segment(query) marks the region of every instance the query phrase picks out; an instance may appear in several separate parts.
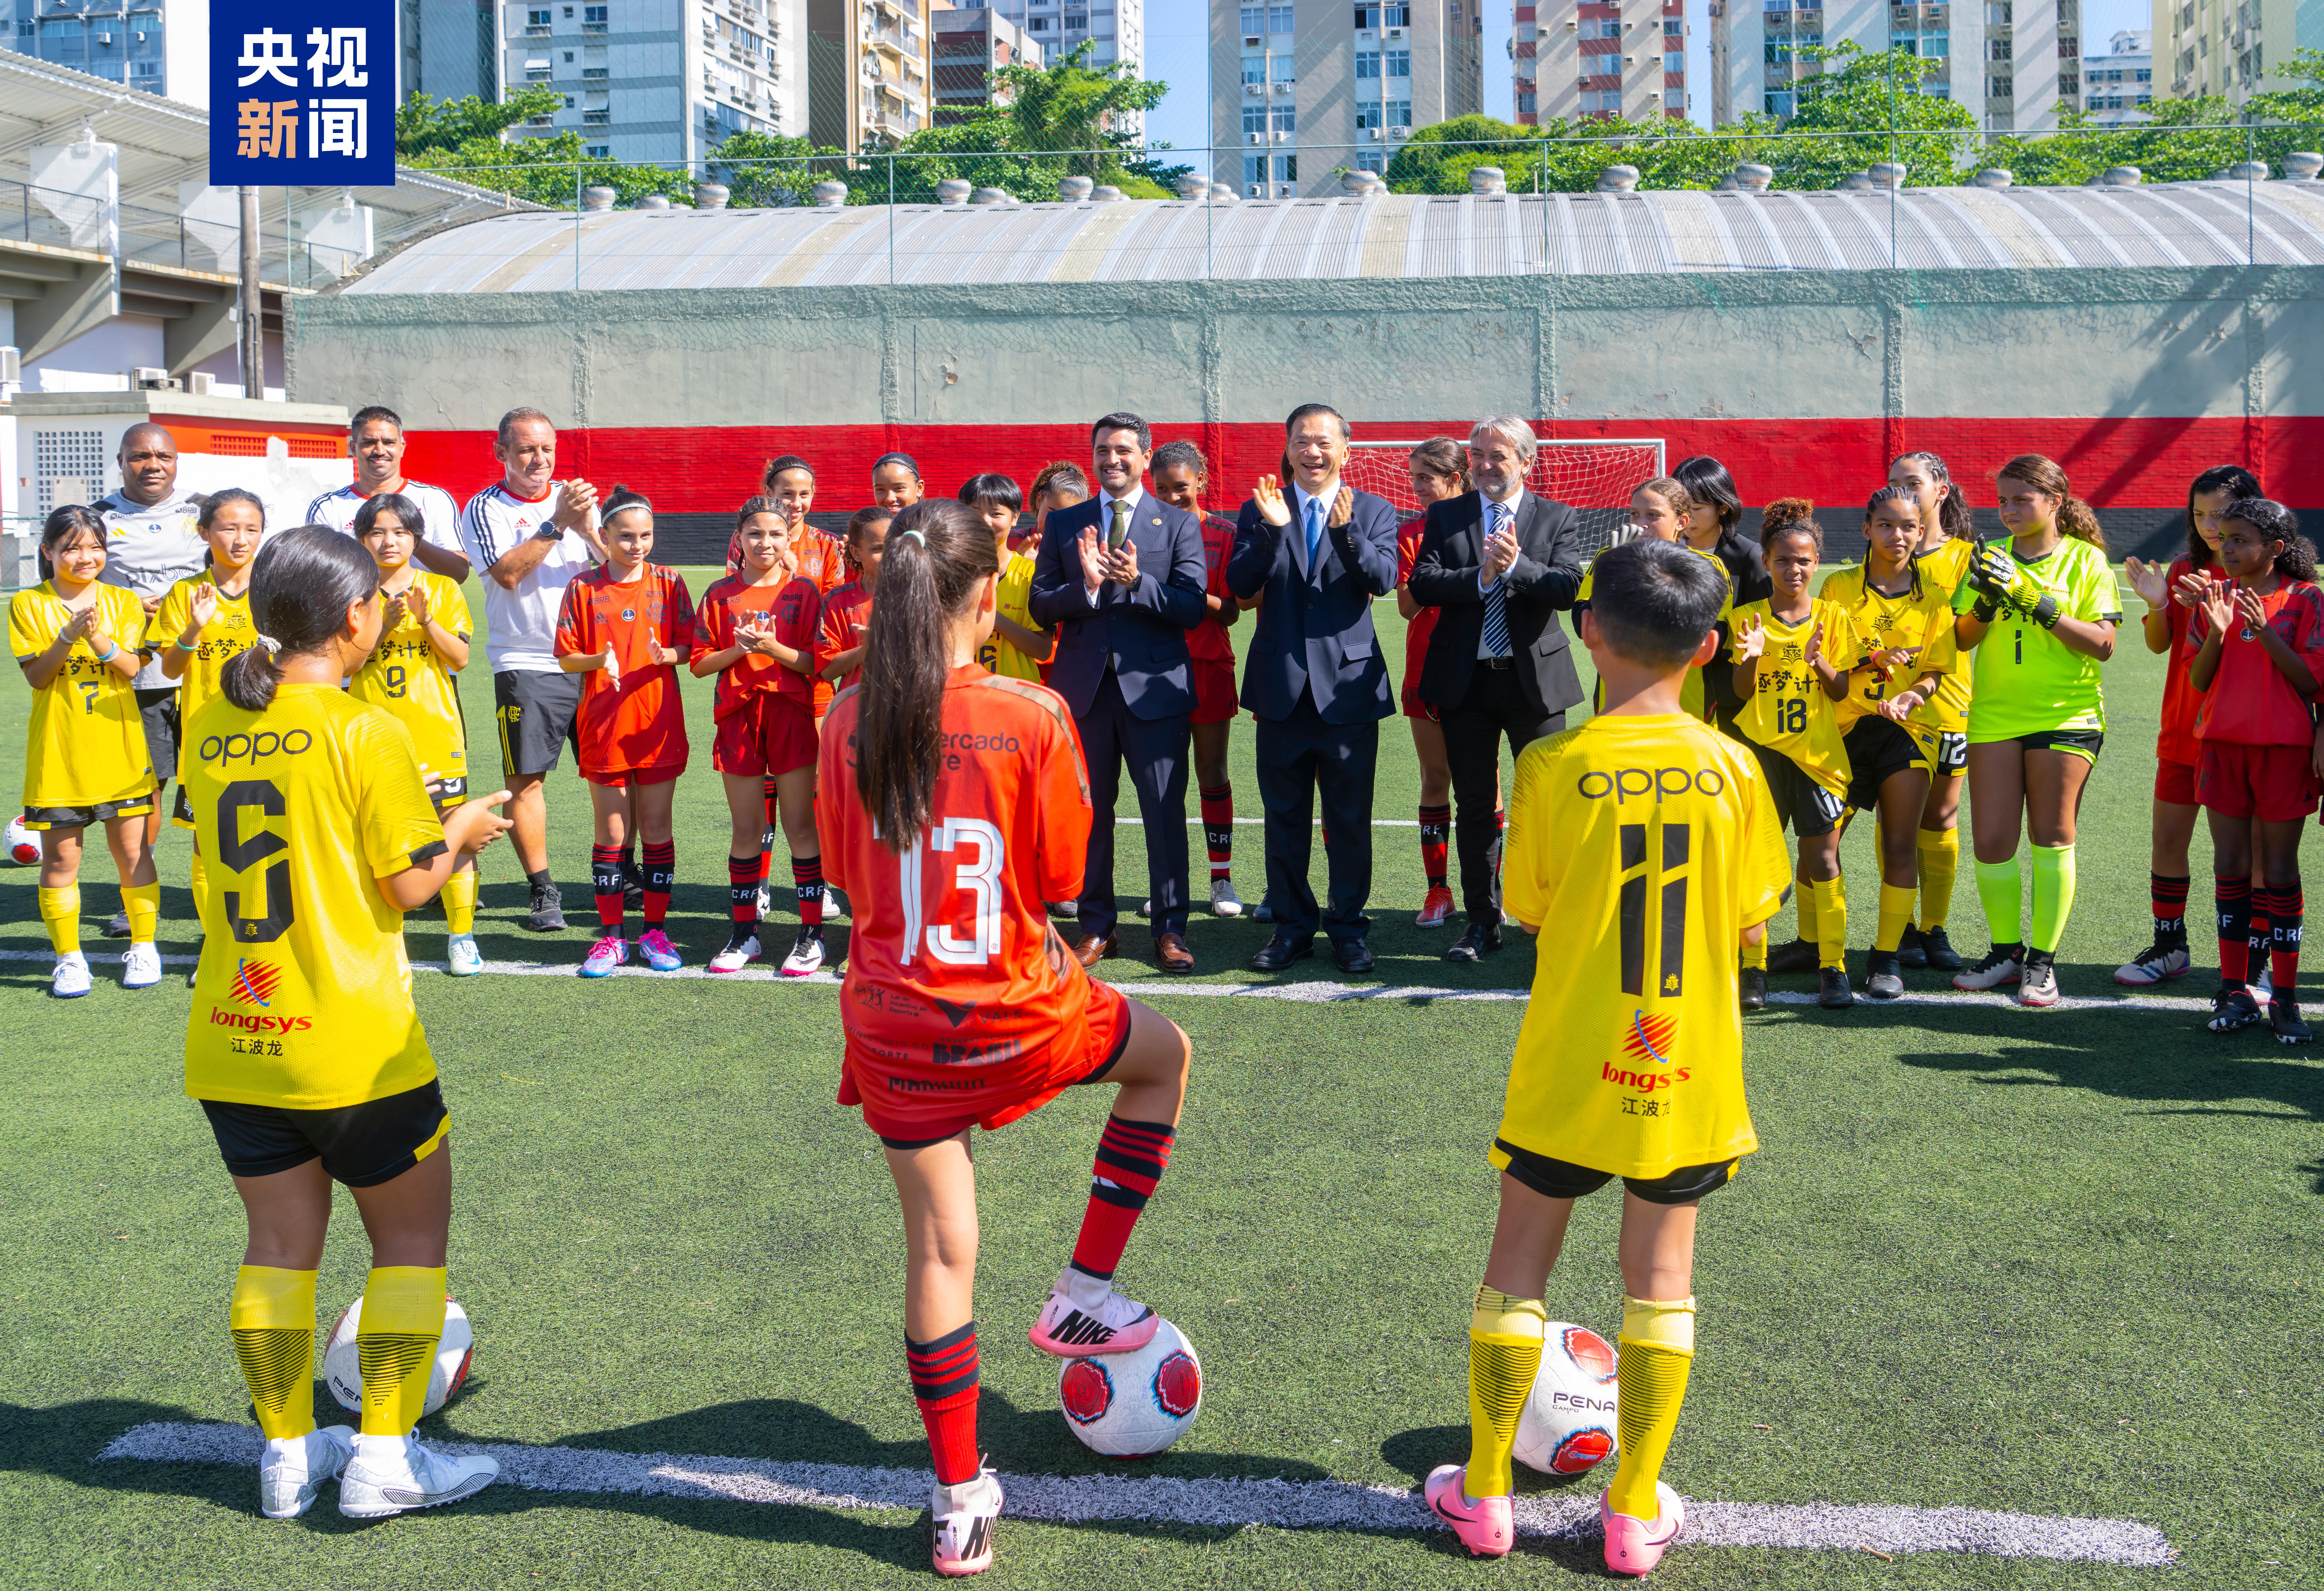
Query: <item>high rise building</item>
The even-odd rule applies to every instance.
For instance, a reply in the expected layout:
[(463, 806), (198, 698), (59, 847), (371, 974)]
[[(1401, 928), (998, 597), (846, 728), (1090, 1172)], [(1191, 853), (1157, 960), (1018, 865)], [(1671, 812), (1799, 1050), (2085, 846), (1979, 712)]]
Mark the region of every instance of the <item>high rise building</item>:
[(563, 104), (549, 115), (512, 130), (518, 136), (577, 132), (588, 154), (621, 161), (697, 161), (737, 130), (802, 136), (807, 125), (807, 14), (802, 0), (519, 0), (501, 6), (503, 85), (547, 85), (559, 93)]
[(810, 42), (811, 108), (803, 129), (816, 145), (858, 151), (869, 145), (890, 144), (935, 124), (930, 78), (929, 0), (803, 0)]
[(21, 54), (206, 109), (208, 104), (208, 6), (206, 0), (0, 0), (6, 7), (5, 46)]
[(932, 84), (936, 124), (956, 124), (995, 97), (989, 78), (996, 69), (1014, 65), (1040, 69), (1045, 52), (1021, 28), (1007, 20), (997, 9), (990, 7), (938, 9), (930, 12)]
[[(1049, 62), (1056, 62), (1085, 42), (1092, 46), (1084, 62), (1093, 69), (1126, 61), (1133, 77), (1142, 77), (1144, 58), (1143, 15), (1145, 0), (991, 0), (992, 6), (1002, 17), (1023, 29)], [(1143, 131), (1143, 115), (1131, 114), (1123, 117), (1116, 131), (1137, 135)], [(1165, 0), (1171, 4), (1192, 5), (1194, 0)]]
[(1516, 120), (1526, 126), (1561, 120), (1685, 118), (1689, 104), (1686, 0), (1606, 0), (1602, 3), (1526, 4), (1521, 0), (1515, 9), (1511, 50)]
[(1342, 169), (1382, 170), (1413, 128), (1482, 111), (1482, 0), (1420, 0), (1416, 3), (1366, 4), (1357, 0), (1269, 0), (1259, 5), (1212, 0), (1212, 140), (1220, 150), (1213, 175), (1249, 198), (1336, 193)]
[(405, 96), (422, 91), (438, 99), (452, 100), (473, 97), (491, 102), (503, 95), (501, 70), (503, 40), (500, 31), (503, 9), (496, 0), (399, 0), (399, 32), (402, 57), (400, 89)]
[(2107, 53), (2084, 57), (2082, 74), (2082, 106), (2095, 125), (2112, 126), (2141, 124), (2153, 120), (2148, 109), (2153, 97), (2152, 32), (2144, 30), (2124, 30), (2113, 34)]
[(2082, 95), (2079, 0), (1971, 0), (1963, 4), (1890, 5), (1885, 0), (1837, 0), (1826, 5), (1795, 5), (1789, 0), (1708, 0), (1712, 31), (1713, 123), (1724, 124), (1752, 110), (1785, 117), (1797, 110), (1799, 85), (1822, 69), (1806, 51), (1850, 40), (1869, 52), (1902, 46), (1937, 63), (1920, 91), (1969, 106), (1986, 132), (2033, 132), (2055, 128), (2060, 112), (2079, 107)]
[(2309, 87), (2304, 80), (2282, 78), (2277, 70), (2300, 47), (2324, 48), (2324, 8), (2293, 0), (2191, 0), (2188, 5), (2170, 5), (2166, 3), (2153, 13), (2153, 39), (2163, 42), (2168, 53), (2163, 64), (2171, 97), (2223, 96), (2237, 102), (2251, 94)]

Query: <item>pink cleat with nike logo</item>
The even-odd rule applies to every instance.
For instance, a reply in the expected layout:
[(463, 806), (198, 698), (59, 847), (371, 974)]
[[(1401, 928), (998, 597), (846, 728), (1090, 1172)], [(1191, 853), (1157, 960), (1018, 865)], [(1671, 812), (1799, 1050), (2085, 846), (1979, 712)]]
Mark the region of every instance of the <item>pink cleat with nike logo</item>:
[(1465, 1467), (1445, 1466), (1437, 1467), (1426, 1478), (1424, 1495), (1430, 1511), (1447, 1524), (1474, 1556), (1504, 1557), (1511, 1551), (1514, 1540), (1513, 1498), (1506, 1495), (1471, 1499), (1465, 1494)]
[(1600, 1502), (1600, 1518), (1605, 1535), (1604, 1560), (1610, 1572), (1631, 1576), (1645, 1576), (1657, 1566), (1665, 1549), (1681, 1534), (1684, 1522), (1683, 1501), (1666, 1483), (1656, 1482), (1658, 1514), (1654, 1521), (1643, 1521), (1613, 1511), (1602, 1496)]

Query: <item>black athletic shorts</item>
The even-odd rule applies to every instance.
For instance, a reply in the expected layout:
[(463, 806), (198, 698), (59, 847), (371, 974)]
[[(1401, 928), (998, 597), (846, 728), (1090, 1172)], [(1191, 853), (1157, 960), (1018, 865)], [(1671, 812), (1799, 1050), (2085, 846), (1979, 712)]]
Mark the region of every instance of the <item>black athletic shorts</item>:
[(152, 768), (158, 779), (165, 781), (175, 777), (178, 757), (180, 686), (174, 685), (155, 689), (137, 689), (134, 693), (143, 727)]
[(1841, 797), (1825, 789), (1792, 759), (1778, 751), (1753, 743), (1752, 748), (1760, 762), (1780, 821), (1790, 826), (1796, 836), (1802, 839), (1826, 835), (1838, 827), (1847, 805)]
[[(1578, 1199), (1593, 1193), (1613, 1180), (1613, 1174), (1538, 1154), (1496, 1139), (1494, 1148), (1508, 1158), (1507, 1173), (1532, 1191), (1553, 1199)], [(1627, 1189), (1647, 1202), (1664, 1205), (1690, 1203), (1726, 1185), (1734, 1174), (1739, 1161), (1729, 1159), (1719, 1163), (1679, 1168), (1657, 1179), (1623, 1178)]]
[(432, 799), (439, 818), (468, 800), (469, 781), (466, 777), (445, 777), (438, 776)]
[(1933, 775), (1938, 777), (1959, 777), (1965, 774), (1968, 761), (1968, 740), (1965, 732), (1940, 731), (1937, 737), (1937, 754)]
[(201, 1100), (228, 1171), (236, 1177), (261, 1177), (292, 1169), (319, 1156), (327, 1174), (352, 1188), (383, 1184), (408, 1171), (440, 1145), (448, 1129), (448, 1115), (437, 1080), (384, 1099), (336, 1109), (304, 1110)]
[(1858, 810), (1872, 810), (1877, 807), (1879, 789), (1893, 774), (1915, 768), (1930, 772), (1930, 756), (1904, 727), (1877, 713), (1868, 713), (1852, 724), (1842, 740), (1852, 767), (1847, 805)]
[(2104, 740), (2104, 732), (2099, 731), (2061, 731), (2032, 732), (2014, 738), (2014, 741), (2025, 750), (2056, 750), (2080, 757), (2093, 765), (2098, 760)]
[(22, 817), (27, 829), (37, 831), (98, 825), (115, 818), (144, 815), (154, 808), (154, 794), (151, 791), (139, 796), (82, 806), (24, 807)]
[(576, 720), (582, 694), (582, 680), (577, 674), (510, 670), (493, 674), (495, 703), (504, 774), (511, 777), (543, 775), (557, 768), (562, 749), (570, 743), (578, 760)]

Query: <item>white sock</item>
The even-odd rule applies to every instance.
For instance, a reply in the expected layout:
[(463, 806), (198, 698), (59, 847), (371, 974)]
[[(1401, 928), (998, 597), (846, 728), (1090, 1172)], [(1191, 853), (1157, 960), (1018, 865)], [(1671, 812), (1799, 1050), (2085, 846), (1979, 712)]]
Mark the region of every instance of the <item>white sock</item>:
[(1062, 1274), (1057, 1287), (1075, 1307), (1086, 1313), (1094, 1313), (1112, 1290), (1111, 1280), (1094, 1277), (1069, 1265)]
[(355, 1439), (356, 1457), (369, 1462), (405, 1465), (409, 1460), (409, 1446), (412, 1439), (408, 1436), (364, 1433), (358, 1433)]

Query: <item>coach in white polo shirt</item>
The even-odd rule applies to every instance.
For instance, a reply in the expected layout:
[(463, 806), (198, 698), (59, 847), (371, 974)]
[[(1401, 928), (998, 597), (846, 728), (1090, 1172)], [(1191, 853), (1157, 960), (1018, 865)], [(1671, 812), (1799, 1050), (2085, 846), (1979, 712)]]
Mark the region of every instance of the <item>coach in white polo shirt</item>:
[(408, 480), (401, 472), (406, 445), (399, 416), (383, 406), (374, 405), (360, 409), (350, 420), (347, 446), (356, 472), (354, 483), (316, 499), (307, 510), (306, 520), (351, 534), (355, 515), (369, 497), (396, 492), (410, 499), (422, 510), (423, 527), (412, 556), (423, 568), (459, 583), (466, 580), (472, 568), (457, 531), (458, 506), (444, 489)]
[(529, 928), (544, 933), (564, 929), (561, 898), (549, 869), (543, 777), (557, 767), (561, 748), (572, 738), (581, 694), (582, 676), (558, 668), (553, 639), (567, 584), (605, 556), (595, 488), (586, 482), (554, 480), (557, 437), (551, 420), (537, 408), (509, 410), (499, 422), (495, 451), (505, 477), (472, 498), (459, 515), (458, 534), (468, 557), (483, 574), (489, 664), (492, 669), (514, 849), (531, 887)]

